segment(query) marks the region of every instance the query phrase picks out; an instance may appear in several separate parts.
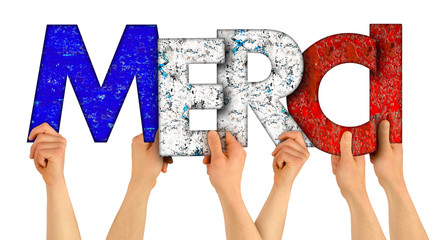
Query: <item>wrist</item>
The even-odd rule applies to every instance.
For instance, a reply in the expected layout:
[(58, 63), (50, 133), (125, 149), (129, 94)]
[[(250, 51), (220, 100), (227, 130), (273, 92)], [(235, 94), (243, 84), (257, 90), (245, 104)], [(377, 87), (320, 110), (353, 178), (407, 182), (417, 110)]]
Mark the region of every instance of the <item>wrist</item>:
[(386, 192), (390, 192), (388, 191), (394, 192), (392, 191), (398, 192), (406, 189), (406, 185), (404, 179), (394, 180), (388, 181), (384, 181), (379, 179), (379, 182), (382, 187), (385, 191)]
[(63, 180), (53, 183), (49, 183), (51, 184), (46, 183), (46, 190), (47, 194), (51, 195), (55, 194), (56, 195), (61, 195), (69, 190), (67, 190), (66, 182)]
[(54, 181), (47, 181), (45, 182), (47, 190), (48, 189), (54, 189), (54, 190), (66, 187), (66, 184), (65, 179), (62, 175), (62, 177), (59, 177), (58, 180)]
[(152, 190), (155, 185), (155, 179), (154, 181), (150, 180), (142, 180), (135, 178), (132, 177), (130, 181), (128, 186), (128, 190), (137, 190), (148, 193), (152, 191)]
[(274, 182), (272, 189), (279, 192), (289, 192), (290, 194), (293, 185), (294, 179), (293, 180), (287, 183), (279, 183), (275, 181)]
[(361, 190), (353, 191), (345, 191), (341, 190), (342, 195), (343, 195), (346, 200), (348, 204), (357, 203), (362, 203), (368, 201), (369, 201), (368, 195), (366, 189), (359, 189)]
[(287, 205), (289, 201), (290, 198), (292, 185), (287, 187), (283, 186), (277, 186), (274, 184), (271, 190), (269, 197), (272, 197), (276, 199), (277, 203), (282, 202)]
[(404, 181), (400, 181), (400, 182), (392, 184), (388, 184), (384, 186), (383, 187), (385, 192), (388, 197), (401, 196), (408, 194), (408, 191), (406, 185)]
[(236, 199), (241, 199), (242, 197), (240, 187), (228, 187), (230, 188), (220, 189), (216, 189), (216, 191), (221, 201), (224, 200), (226, 201)]

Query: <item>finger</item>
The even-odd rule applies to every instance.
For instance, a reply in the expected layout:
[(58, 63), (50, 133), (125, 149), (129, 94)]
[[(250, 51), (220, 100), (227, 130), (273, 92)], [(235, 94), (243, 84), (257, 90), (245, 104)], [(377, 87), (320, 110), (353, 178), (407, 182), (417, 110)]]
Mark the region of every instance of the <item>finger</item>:
[(48, 159), (50, 156), (48, 152), (48, 149), (37, 149), (36, 151), (34, 160), (36, 161), (41, 168), (46, 168), (48, 160)]
[(391, 146), (390, 143), (389, 136), (390, 138), (390, 125), (389, 121), (385, 120), (383, 120), (380, 124), (378, 130), (378, 150), (381, 149), (387, 149)]
[(158, 129), (155, 135), (154, 141), (151, 146), (151, 148), (154, 148), (158, 153), (159, 149), (159, 138)]
[(163, 157), (163, 161), (169, 164), (172, 164), (173, 162), (173, 158), (169, 156), (167, 157)]
[(153, 143), (147, 142), (145, 144), (144, 140), (143, 133), (140, 134), (136, 136), (132, 139), (132, 147), (143, 149), (145, 151), (149, 150), (152, 147)]
[[(218, 134), (216, 131), (212, 130), (213, 131), (209, 131), (208, 136), (208, 144), (210, 148), (211, 152), (211, 156), (219, 156), (223, 154), (219, 135)], [(227, 138), (228, 140), (228, 137)]]
[(352, 136), (351, 132), (347, 131), (343, 133), (340, 143), (340, 148), (341, 156), (344, 156), (348, 158), (349, 159), (353, 157), (351, 146), (352, 144)]
[(210, 173), (210, 164), (208, 164), (206, 165), (207, 175), (211, 174)]
[(168, 164), (167, 162), (163, 162), (162, 171), (164, 173), (166, 173), (167, 172)]
[(286, 165), (285, 156), (282, 156), (285, 154), (280, 154), (282, 155), (273, 161), (275, 161), (278, 168), (281, 169)]
[(65, 151), (66, 145), (62, 143), (58, 142), (40, 142), (42, 143), (33, 144), (34, 148), (34, 152), (32, 157), (30, 158), (34, 158), (34, 155), (35, 157), (37, 151), (40, 151), (46, 149), (58, 149), (58, 148), (63, 150), (64, 151)]
[(301, 146), (306, 147), (302, 133), (299, 131), (288, 131), (279, 136), (279, 140), (281, 140), (282, 141), (288, 139), (286, 138), (290, 138), (297, 141)]
[(308, 158), (306, 153), (303, 151), (298, 151), (289, 146), (286, 145), (282, 147), (274, 156), (275, 158), (275, 156), (284, 152), (285, 153), (287, 153), (301, 159), (305, 161)]
[(291, 147), (297, 151), (302, 152), (308, 152), (306, 148), (299, 144), (297, 141), (290, 138), (285, 141), (277, 145), (277, 146), (272, 153), (273, 156), (284, 147)]
[(278, 169), (282, 169), (284, 167), (285, 163), (284, 159), (283, 158), (283, 153), (279, 153), (281, 154), (276, 155), (273, 160), (274, 163)]
[(365, 155), (361, 155), (359, 156), (355, 156), (354, 158), (358, 164), (362, 167), (365, 167)]
[(34, 164), (36, 168), (39, 172), (43, 169), (39, 164), (37, 161), (37, 160), (34, 159)]
[(331, 157), (332, 163), (336, 165), (337, 166), (338, 165), (340, 160), (340, 156), (335, 155), (331, 155)]
[(340, 161), (340, 156), (332, 155), (331, 156), (331, 161), (333, 166), (336, 167), (337, 167)]
[(334, 159), (335, 158), (331, 157), (331, 163), (332, 169), (332, 173), (336, 175), (335, 172), (335, 166)]
[(303, 161), (303, 159), (290, 154), (285, 152), (283, 152), (279, 154), (274, 158), (274, 160), (277, 164), (278, 168), (282, 169), (287, 163), (291, 162), (296, 161), (300, 163), (304, 162)]
[(288, 162), (291, 162), (297, 159), (300, 159), (301, 162), (302, 158), (296, 156), (285, 151), (282, 151), (278, 153), (274, 156), (274, 161), (277, 162), (279, 168), (284, 167), (282, 166)]
[(204, 155), (203, 164), (210, 164), (211, 162), (211, 156), (205, 156)]
[(397, 152), (403, 153), (403, 148), (401, 143), (392, 143), (391, 146), (394, 151)]
[(48, 134), (38, 134), (36, 138), (30, 149), (30, 153), (29, 157), (32, 158), (33, 158), (35, 149), (38, 144), (38, 143), (47, 142), (59, 142), (65, 144), (66, 144), (66, 139), (65, 139), (62, 137), (52, 135)]
[(336, 174), (336, 170), (338, 166), (340, 159), (340, 157), (335, 155), (332, 155), (331, 158), (332, 171), (335, 176)]
[(38, 126), (33, 129), (32, 130), (29, 135), (28, 139), (30, 140), (34, 140), (37, 135), (43, 133), (43, 134), (46, 133), (57, 136), (62, 136), (57, 132), (47, 123), (44, 123)]
[(59, 157), (63, 156), (65, 153), (65, 145), (63, 145), (59, 143), (40, 143), (41, 146), (36, 148), (35, 154), (35, 158), (40, 165), (45, 168), (47, 165), (47, 163), (55, 160)]

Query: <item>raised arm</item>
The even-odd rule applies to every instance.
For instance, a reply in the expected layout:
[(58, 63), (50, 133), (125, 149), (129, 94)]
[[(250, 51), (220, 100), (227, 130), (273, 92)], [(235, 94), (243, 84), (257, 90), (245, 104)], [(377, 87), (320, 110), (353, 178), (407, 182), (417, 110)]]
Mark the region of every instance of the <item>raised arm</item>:
[(408, 192), (403, 175), (403, 159), (402, 144), (392, 144), (389, 140), (389, 134), (390, 124), (387, 120), (381, 122), (378, 131), (378, 148), (376, 152), (370, 155), (371, 161), (373, 163), (375, 172), (379, 180), (379, 182), (384, 189), (388, 198), (389, 212), (389, 222), (391, 239), (403, 240), (420, 239), (428, 239), (427, 234), (416, 211), (415, 207)]
[(228, 240), (256, 240), (261, 238), (244, 204), (241, 193), (241, 181), (246, 155), (246, 153), (243, 148), (229, 132), (226, 133), (226, 151), (222, 152), (220, 139), (216, 131), (210, 131), (208, 135), (208, 141), (211, 151), (211, 156), (206, 156), (203, 161), (207, 166), (207, 170), (210, 180), (218, 195), (222, 206), (225, 222), (226, 235)]
[(163, 158), (159, 156), (158, 149), (159, 145), (157, 135), (154, 143), (145, 143), (143, 139), (143, 134), (141, 134), (132, 139), (132, 171), (131, 178), (125, 198), (115, 219), (108, 234), (107, 239), (121, 239), (125, 240), (138, 239), (143, 239), (146, 219), (147, 205), (150, 193), (156, 183), (156, 180), (161, 170), (163, 173), (167, 172), (168, 163), (172, 163), (170, 159), (163, 160)]
[(35, 167), (42, 176), (46, 184), (47, 198), (47, 240), (68, 239), (75, 240), (81, 238), (78, 226), (68, 192), (64, 176), (64, 164), (66, 144), (66, 140), (59, 134), (47, 123), (43, 123), (32, 130), (29, 136), (29, 140), (35, 140), (31, 147), (30, 154), (30, 158), (34, 160)]
[(349, 132), (345, 132), (342, 137), (340, 145), (341, 145), (341, 156), (332, 156), (332, 168), (333, 172), (336, 176), (337, 183), (341, 191), (341, 193), (346, 200), (349, 206), (351, 217), (351, 232), (352, 240), (385, 239), (383, 232), (372, 207), (367, 194), (365, 180), (365, 160), (364, 156), (353, 156), (351, 148), (352, 134)]
[(297, 131), (286, 132), (280, 136), (279, 140), (284, 140), (275, 149), (272, 154), (274, 157), (273, 163), (274, 177), (274, 183), (271, 192), (262, 209), (255, 223), (262, 239), (281, 239), (283, 234), (284, 227), (289, 200), (292, 186), (295, 179), (302, 167), (309, 157), (310, 155), (304, 142), (301, 132)]

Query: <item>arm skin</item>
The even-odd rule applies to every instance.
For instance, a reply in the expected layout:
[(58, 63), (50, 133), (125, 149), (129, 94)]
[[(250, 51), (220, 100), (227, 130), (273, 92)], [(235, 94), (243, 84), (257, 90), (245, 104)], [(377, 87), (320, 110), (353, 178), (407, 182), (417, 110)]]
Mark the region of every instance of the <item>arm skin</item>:
[(256, 226), (263, 240), (264, 239), (281, 239), (283, 234), (287, 210), (292, 186), (295, 179), (304, 164), (310, 156), (301, 133), (297, 131), (283, 133), (278, 139), (285, 140), (276, 147), (272, 154), (274, 157), (273, 163), (274, 177), (274, 184), (269, 196), (264, 205), (255, 223)]
[(371, 161), (373, 163), (375, 172), (379, 180), (380, 185), (384, 188), (388, 199), (389, 211), (389, 222), (391, 239), (403, 240), (420, 239), (428, 239), (427, 234), (416, 211), (415, 207), (408, 192), (403, 175), (403, 159), (402, 144), (391, 144), (389, 140), (389, 134), (390, 124), (387, 120), (381, 122), (378, 132), (378, 148), (376, 152), (370, 155)]
[(31, 147), (30, 154), (30, 158), (34, 160), (35, 167), (42, 176), (46, 184), (47, 198), (47, 240), (58, 239), (81, 239), (80, 233), (68, 192), (64, 176), (64, 164), (66, 144), (66, 140), (52, 128), (47, 123), (43, 123), (32, 130), (29, 136), (29, 140), (35, 140)]
[(156, 180), (161, 170), (163, 173), (167, 172), (168, 163), (172, 163), (170, 159), (163, 160), (163, 157), (160, 157), (158, 153), (159, 146), (157, 133), (154, 143), (144, 143), (143, 134), (140, 134), (133, 139), (132, 144), (132, 171), (131, 178), (125, 198), (115, 219), (108, 234), (107, 239), (121, 239), (125, 240), (136, 239), (143, 239), (146, 219), (147, 205), (150, 193), (156, 183)]
[(332, 168), (333, 172), (336, 176), (337, 183), (341, 191), (341, 193), (346, 200), (349, 206), (351, 217), (351, 235), (353, 240), (382, 239), (386, 239), (381, 228), (370, 202), (367, 194), (365, 180), (365, 160), (364, 156), (353, 156), (351, 148), (352, 134), (348, 131), (343, 134), (341, 141), (341, 156), (332, 156)]
[(244, 149), (228, 131), (226, 133), (226, 151), (222, 152), (221, 142), (217, 131), (210, 131), (208, 135), (208, 141), (211, 151), (211, 156), (206, 156), (203, 161), (207, 166), (207, 174), (209, 175), (210, 181), (217, 193), (222, 206), (225, 222), (226, 235), (228, 240), (254, 240), (261, 239), (260, 235), (244, 204), (241, 193), (241, 181), (246, 155)]

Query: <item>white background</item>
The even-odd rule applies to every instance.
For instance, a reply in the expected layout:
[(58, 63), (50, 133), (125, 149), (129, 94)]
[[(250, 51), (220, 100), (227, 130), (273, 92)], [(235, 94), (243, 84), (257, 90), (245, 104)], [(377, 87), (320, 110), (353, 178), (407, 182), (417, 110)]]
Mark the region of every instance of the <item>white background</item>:
[[(94, 1), (2, 1), (0, 9), (0, 127), (0, 239), (45, 239), (46, 223), (46, 195), (44, 182), (28, 157), (30, 145), (26, 142), (46, 26), (48, 24), (78, 24), (99, 79), (102, 82), (126, 24), (157, 24), (161, 38), (193, 38), (216, 37), (216, 30), (242, 28), (282, 30), (296, 40), (302, 51), (321, 38), (338, 33), (358, 33), (368, 35), (370, 23), (403, 23), (403, 117), (404, 171), (409, 190), (425, 227), (431, 239), (438, 239), (438, 182), (436, 148), (438, 132), (436, 127), (437, 113), (437, 51), (436, 47), (438, 18), (434, 7), (426, 1), (411, 1), (409, 5), (398, 1), (282, 1), (151, 1)], [(132, 137), (141, 132), (141, 126), (136, 89), (133, 85), (124, 104), (108, 143), (94, 143), (70, 84), (68, 83), (63, 111), (60, 133), (68, 139), (65, 169), (66, 180), (83, 239), (104, 239), (125, 195), (131, 169), (130, 146)], [(225, 239), (222, 211), (216, 194), (210, 183), (201, 157), (176, 158), (168, 173), (159, 177), (158, 183), (150, 196), (145, 234), (145, 239)], [(312, 147), (310, 158), (294, 183), (283, 239), (350, 239), (350, 219), (347, 205), (340, 193), (331, 170), (329, 155)], [(345, 65), (336, 68), (322, 81), (321, 104), (326, 114), (337, 123), (355, 125), (365, 122), (368, 116), (368, 95), (367, 70), (361, 67)], [(250, 109), (249, 114), (249, 148), (242, 183), (243, 198), (254, 220), (257, 216), (273, 184), (272, 158), (270, 154), (275, 146)], [(367, 187), (372, 203), (385, 233), (389, 237), (386, 197), (375, 176), (371, 164), (367, 162)], [(255, 60), (250, 67), (263, 71), (264, 65)]]

